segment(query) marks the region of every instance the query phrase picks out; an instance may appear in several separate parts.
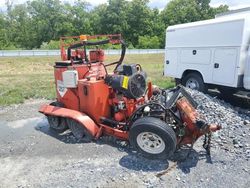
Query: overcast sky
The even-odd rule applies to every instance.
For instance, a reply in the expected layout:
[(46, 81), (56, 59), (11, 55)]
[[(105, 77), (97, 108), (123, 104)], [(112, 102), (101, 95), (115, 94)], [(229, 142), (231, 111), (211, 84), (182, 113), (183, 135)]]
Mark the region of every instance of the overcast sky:
[[(235, 9), (247, 7), (250, 7), (250, 0), (211, 0), (211, 6), (216, 7), (222, 4), (227, 4), (230, 8), (231, 9)], [(150, 0), (149, 6), (153, 8), (157, 7), (155, 8), (163, 9), (170, 0)], [(107, 2), (107, 0), (86, 0), (89, 2), (93, 5), (96, 5)], [(3, 9), (4, 9), (5, 5), (5, 0), (0, 0), (0, 8)], [(14, 0), (15, 4), (22, 3), (28, 0)], [(72, 2), (75, 0), (63, 0), (62, 1)]]

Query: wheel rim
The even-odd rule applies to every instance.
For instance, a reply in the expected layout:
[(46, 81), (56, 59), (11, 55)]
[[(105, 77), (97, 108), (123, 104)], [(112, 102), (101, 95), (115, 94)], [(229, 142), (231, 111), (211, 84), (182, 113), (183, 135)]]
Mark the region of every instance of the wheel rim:
[(165, 149), (165, 143), (162, 138), (158, 135), (154, 133), (150, 132), (141, 132), (137, 137), (137, 143), (140, 148), (146, 152), (152, 154), (158, 154), (164, 151)]
[(189, 87), (187, 88), (198, 90), (200, 86), (197, 80), (193, 78), (189, 78), (186, 83), (186, 87)]

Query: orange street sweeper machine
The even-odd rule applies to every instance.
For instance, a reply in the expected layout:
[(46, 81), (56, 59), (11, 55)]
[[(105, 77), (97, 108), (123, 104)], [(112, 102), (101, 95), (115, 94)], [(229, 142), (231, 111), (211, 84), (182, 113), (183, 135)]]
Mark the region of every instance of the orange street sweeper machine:
[[(158, 159), (167, 158), (180, 146), (189, 144), (192, 145), (200, 136), (209, 134), (220, 129), (220, 126), (214, 125), (209, 125), (204, 121), (200, 117), (196, 110), (197, 104), (185, 90), (180, 85), (171, 90), (167, 90), (152, 86), (151, 82), (146, 83), (147, 75), (139, 64), (122, 64), (125, 55), (126, 47), (121, 35), (117, 35), (100, 35), (90, 36), (84, 35), (73, 37), (65, 37), (61, 38), (61, 61), (55, 62), (54, 71), (57, 99), (56, 101), (50, 104), (42, 106), (39, 111), (47, 116), (50, 128), (60, 133), (69, 128), (76, 138), (86, 141), (97, 139), (103, 135), (110, 135), (122, 140), (126, 140), (140, 153), (149, 158)], [(109, 63), (105, 63), (105, 54), (99, 45), (114, 45), (121, 45), (121, 56), (117, 61)], [(209, 153), (209, 143), (204, 143), (205, 147)], [(113, 70), (110, 74), (107, 70)]]

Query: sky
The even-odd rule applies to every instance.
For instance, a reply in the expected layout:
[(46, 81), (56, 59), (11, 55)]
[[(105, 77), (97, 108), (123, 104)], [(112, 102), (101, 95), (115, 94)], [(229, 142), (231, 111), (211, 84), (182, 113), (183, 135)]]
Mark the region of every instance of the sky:
[[(231, 9), (237, 9), (246, 7), (250, 7), (250, 0), (211, 0), (210, 6), (216, 7), (222, 4), (227, 4), (230, 8)], [(152, 8), (158, 8), (161, 10), (163, 9), (170, 0), (150, 0), (149, 6)], [(94, 6), (107, 2), (107, 0), (86, 0), (89, 2)], [(5, 1), (7, 0), (0, 0), (0, 9), (4, 10), (5, 8)], [(28, 0), (14, 0), (15, 4), (26, 2)], [(72, 2), (75, 0), (61, 0), (64, 1), (68, 2)]]

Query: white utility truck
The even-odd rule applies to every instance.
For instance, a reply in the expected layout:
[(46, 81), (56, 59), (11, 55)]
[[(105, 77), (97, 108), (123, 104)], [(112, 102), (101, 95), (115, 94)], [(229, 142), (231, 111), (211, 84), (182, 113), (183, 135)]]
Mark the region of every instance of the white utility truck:
[(176, 82), (190, 88), (202, 91), (206, 91), (207, 88), (218, 88), (223, 93), (231, 94), (241, 90), (246, 90), (250, 91), (250, 18), (250, 8), (233, 11), (229, 11), (228, 13), (217, 15), (215, 19), (208, 20), (184, 24), (169, 26), (166, 31), (165, 61), (164, 64), (164, 75), (172, 77), (176, 79)]

